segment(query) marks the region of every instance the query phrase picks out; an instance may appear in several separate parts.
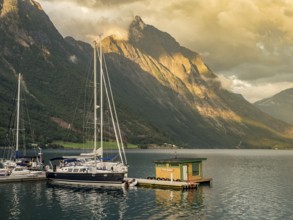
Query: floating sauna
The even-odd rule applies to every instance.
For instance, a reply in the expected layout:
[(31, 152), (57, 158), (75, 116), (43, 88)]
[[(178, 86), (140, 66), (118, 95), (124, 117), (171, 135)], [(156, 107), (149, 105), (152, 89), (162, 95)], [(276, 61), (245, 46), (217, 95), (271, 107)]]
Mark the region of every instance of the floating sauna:
[(208, 158), (172, 158), (170, 159), (163, 159), (155, 161), (155, 167), (156, 179), (159, 180), (163, 180), (178, 181), (185, 182), (210, 183), (211, 179), (212, 178), (203, 178), (203, 169), (202, 162)]
[(163, 159), (154, 161), (155, 163), (155, 177), (149, 177), (146, 179), (136, 179), (138, 186), (153, 187), (165, 188), (184, 189), (193, 189), (197, 188), (201, 184), (210, 184), (213, 178), (203, 178), (203, 167), (202, 162), (208, 158), (179, 158), (175, 157), (170, 159)]

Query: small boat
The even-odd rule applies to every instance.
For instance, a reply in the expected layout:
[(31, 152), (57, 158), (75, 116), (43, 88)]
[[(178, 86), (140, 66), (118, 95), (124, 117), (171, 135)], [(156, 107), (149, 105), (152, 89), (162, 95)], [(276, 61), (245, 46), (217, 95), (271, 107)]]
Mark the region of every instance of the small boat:
[(133, 178), (131, 179), (127, 179), (125, 182), (125, 186), (127, 187), (131, 187), (129, 188), (137, 186), (138, 182), (137, 179)]
[(5, 177), (10, 175), (10, 169), (6, 168), (1, 168), (0, 171), (0, 177)]
[(10, 175), (11, 177), (16, 176), (26, 176), (31, 173), (30, 172), (26, 167), (20, 166), (15, 166), (17, 167), (13, 168)]
[[(100, 67), (100, 79), (99, 83), (100, 87), (100, 106), (97, 105), (97, 79), (96, 72), (97, 43), (94, 41), (94, 67), (93, 76), (94, 80), (93, 85), (93, 101), (94, 105), (93, 114), (93, 122), (94, 126), (93, 137), (94, 137), (93, 144), (93, 152), (89, 153), (85, 153), (78, 156), (62, 157), (52, 158), (50, 161), (50, 167), (47, 169), (46, 174), (48, 180), (57, 183), (68, 184), (91, 185), (96, 185), (117, 186), (125, 184), (125, 178), (128, 172), (128, 167), (121, 134), (111, 88), (106, 68), (105, 74), (103, 68), (103, 62), (102, 41), (100, 37), (99, 57)], [(104, 128), (104, 121), (103, 123), (104, 115), (103, 111), (104, 109), (104, 94), (106, 94), (106, 104), (108, 104), (108, 110), (111, 116), (112, 125), (115, 135), (119, 157), (118, 161), (105, 159), (103, 154)], [(97, 128), (98, 114), (98, 108), (100, 112), (100, 129)], [(98, 131), (100, 136), (100, 146), (97, 150), (97, 141)]]

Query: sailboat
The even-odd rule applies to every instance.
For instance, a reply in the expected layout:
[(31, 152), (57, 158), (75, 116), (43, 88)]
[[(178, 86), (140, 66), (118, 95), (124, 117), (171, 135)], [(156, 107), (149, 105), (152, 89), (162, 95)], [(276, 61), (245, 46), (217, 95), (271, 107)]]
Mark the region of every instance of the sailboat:
[[(111, 87), (107, 73), (107, 68), (104, 74), (103, 62), (102, 40), (100, 36), (99, 54), (100, 72), (100, 79), (99, 81), (100, 89), (99, 93), (100, 97), (100, 102), (98, 107), (97, 100), (97, 66), (96, 68), (98, 44), (94, 41), (94, 61), (93, 76), (94, 80), (93, 85), (93, 101), (94, 105), (93, 112), (93, 122), (94, 126), (93, 137), (93, 152), (76, 156), (64, 156), (50, 159), (50, 167), (46, 170), (46, 175), (49, 181), (57, 183), (85, 185), (105, 185), (116, 186), (125, 184), (125, 178), (127, 177), (128, 167), (123, 143), (119, 125)], [(103, 151), (104, 131), (104, 95), (107, 95), (105, 100), (108, 105), (119, 154), (120, 161), (111, 161), (105, 160)], [(98, 118), (98, 108), (100, 112), (100, 127), (99, 130), (97, 124)], [(100, 136), (100, 147), (97, 148), (98, 131)]]
[(11, 147), (10, 146), (10, 151), (7, 158), (2, 158), (1, 157), (0, 162), (3, 167), (0, 171), (0, 176), (17, 176), (21, 175), (22, 176), (26, 175), (28, 176), (40, 174), (44, 174), (42, 170), (43, 166), (41, 158), (41, 150), (38, 156), (25, 156), (21, 155), (21, 153), (19, 149), (19, 133), (21, 129), (20, 128), (20, 114), (21, 88), (21, 84), (22, 76), (19, 72), (18, 79), (17, 89), (16, 104), (16, 124), (14, 128), (15, 132), (15, 149)]
[(21, 78), (21, 74), (19, 74), (18, 77), (17, 95), (16, 100), (16, 128), (15, 126), (16, 134), (15, 149), (15, 153), (13, 156), (11, 151), (10, 154), (8, 158), (1, 158), (1, 163), (4, 168), (3, 169), (11, 170), (16, 167), (16, 161), (19, 155), (19, 125), (20, 119), (19, 121), (20, 111), (20, 92)]

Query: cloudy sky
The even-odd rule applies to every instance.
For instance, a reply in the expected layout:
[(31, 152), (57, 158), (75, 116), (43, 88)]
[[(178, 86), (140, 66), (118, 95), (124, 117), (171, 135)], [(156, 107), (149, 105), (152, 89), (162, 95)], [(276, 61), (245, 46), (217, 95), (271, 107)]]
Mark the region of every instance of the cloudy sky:
[(89, 42), (100, 33), (106, 35), (115, 34), (121, 37), (126, 37), (128, 26), (137, 14), (148, 24), (152, 25), (163, 31), (170, 33), (180, 44), (201, 54), (209, 67), (221, 78), (223, 85), (232, 91), (240, 93), (248, 100), (252, 102), (272, 95), (284, 89), (293, 87), (293, 0), (163, 0), (38, 0), (52, 21), (63, 36), (72, 36), (77, 39)]

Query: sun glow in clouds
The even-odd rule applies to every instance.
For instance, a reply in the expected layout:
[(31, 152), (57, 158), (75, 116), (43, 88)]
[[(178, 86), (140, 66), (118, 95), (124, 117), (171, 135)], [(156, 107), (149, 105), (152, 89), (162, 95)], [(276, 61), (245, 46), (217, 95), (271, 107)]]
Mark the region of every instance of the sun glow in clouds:
[(293, 83), (292, 82), (288, 82), (266, 83), (256, 83), (254, 84), (238, 79), (236, 75), (233, 75), (229, 77), (227, 77), (223, 75), (219, 75), (219, 78), (223, 87), (224, 88), (228, 90), (238, 94), (242, 94), (244, 98), (245, 98), (252, 103), (253, 103), (261, 99), (270, 97), (274, 95), (280, 91), (280, 87), (283, 90), (293, 87)]

